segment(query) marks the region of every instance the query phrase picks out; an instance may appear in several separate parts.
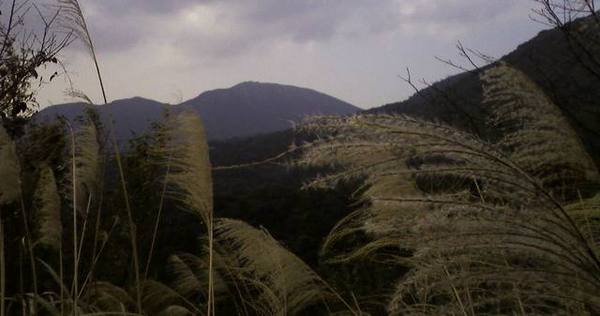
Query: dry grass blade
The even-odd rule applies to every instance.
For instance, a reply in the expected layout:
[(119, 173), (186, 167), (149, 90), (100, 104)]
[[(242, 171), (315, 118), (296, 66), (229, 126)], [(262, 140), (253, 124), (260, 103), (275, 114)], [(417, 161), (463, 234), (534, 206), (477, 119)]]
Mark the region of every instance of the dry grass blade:
[[(171, 283), (171, 287), (178, 293), (185, 297), (194, 298), (203, 298), (206, 302), (209, 294), (206, 291), (208, 288), (209, 277), (208, 272), (208, 261), (189, 254), (182, 254), (178, 255), (172, 255), (169, 259), (169, 271), (174, 275), (174, 279)], [(226, 291), (225, 283), (218, 273), (213, 271), (213, 284), (214, 291), (216, 296)]]
[(258, 315), (295, 315), (316, 304), (329, 301), (335, 296), (325, 282), (309, 267), (300, 259), (286, 249), (263, 230), (256, 229), (241, 221), (229, 219), (218, 219), (215, 226), (215, 234), (219, 252), (228, 268), (229, 276), (236, 279), (238, 283), (246, 285), (241, 289), (242, 300), (250, 302), (250, 306)]
[[(202, 266), (194, 268), (185, 262), (177, 255), (174, 255), (169, 258), (169, 270), (175, 277), (172, 283), (173, 289), (177, 292), (186, 297), (199, 297), (200, 293), (205, 298), (209, 297), (206, 294), (208, 274), (208, 270), (206, 266)], [(203, 273), (204, 275), (200, 277), (197, 274), (197, 272)]]
[(103, 98), (105, 104), (107, 103), (107, 99), (101, 74), (99, 65), (95, 51), (95, 47), (87, 25), (83, 11), (78, 0), (58, 0), (59, 5), (58, 5), (60, 12), (62, 12), (61, 16), (63, 27), (71, 31), (78, 36), (79, 39), (83, 41), (85, 45), (89, 50), (94, 62)]
[(150, 315), (157, 315), (165, 309), (165, 307), (174, 304), (178, 304), (181, 300), (178, 294), (167, 286), (159, 282), (151, 280), (143, 281), (143, 285), (142, 287), (143, 291), (142, 302), (144, 312)]
[(84, 301), (89, 305), (94, 307), (94, 309), (105, 312), (118, 312), (129, 311), (133, 309), (135, 305), (135, 301), (126, 290), (123, 289), (108, 282), (101, 282), (100, 281), (88, 285), (81, 300)]
[(90, 198), (94, 199), (98, 188), (98, 183), (101, 173), (100, 145), (98, 141), (98, 133), (96, 127), (92, 122), (89, 121), (77, 131), (74, 136), (74, 160), (68, 178), (71, 183), (64, 188), (69, 188), (77, 192), (69, 192), (64, 195), (71, 199), (71, 202), (75, 203), (74, 207), (80, 213), (88, 212), (87, 208)]
[(581, 199), (580, 201), (570, 204), (565, 207), (576, 223), (580, 226), (582, 231), (591, 242), (595, 249), (596, 253), (600, 254), (600, 194), (596, 194), (594, 197), (587, 199)]

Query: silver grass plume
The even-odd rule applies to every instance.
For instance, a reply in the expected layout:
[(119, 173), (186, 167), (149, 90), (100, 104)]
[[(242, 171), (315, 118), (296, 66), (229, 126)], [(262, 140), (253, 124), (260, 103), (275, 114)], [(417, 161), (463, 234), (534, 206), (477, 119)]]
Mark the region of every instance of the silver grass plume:
[(170, 129), (170, 138), (171, 144), (167, 149), (166, 157), (170, 155), (170, 173), (167, 179), (170, 197), (180, 202), (184, 210), (198, 215), (207, 226), (211, 223), (213, 210), (212, 171), (208, 155), (209, 151), (203, 126), (201, 120), (195, 113), (184, 112), (174, 116), (168, 124)]
[[(72, 203), (74, 199), (77, 201), (76, 209), (81, 213), (86, 213), (89, 202), (93, 201), (98, 189), (98, 180), (100, 176), (101, 169), (100, 146), (98, 139), (96, 125), (89, 121), (78, 129), (75, 135), (74, 161), (75, 171), (71, 166), (67, 179), (71, 182), (76, 181), (65, 186), (72, 192), (64, 194)], [(73, 172), (76, 176), (73, 178)]]
[[(511, 313), (518, 310), (534, 314), (561, 311), (567, 313), (596, 313), (600, 308), (600, 265), (590, 240), (561, 204), (543, 189), (538, 180), (511, 160), (509, 154), (468, 134), (440, 124), (399, 116), (362, 115), (349, 118), (321, 118), (308, 123), (304, 128), (316, 132), (322, 137), (304, 156), (302, 163), (333, 167), (333, 173), (318, 178), (308, 186), (335, 185), (338, 181), (357, 177), (365, 179), (365, 188), (361, 197), (367, 205), (340, 222), (327, 239), (324, 251), (330, 253), (339, 241), (350, 235), (365, 234), (369, 241), (346, 253), (334, 253), (335, 260), (346, 260), (384, 255), (388, 263), (412, 267), (409, 273), (399, 281), (388, 305), (390, 314), (471, 314), (491, 311), (498, 314)], [(389, 255), (390, 247), (409, 251)]]
[(577, 134), (561, 111), (540, 88), (520, 71), (503, 62), (483, 73), (481, 77), (483, 83), (484, 99), (484, 106), (491, 108), (492, 116), (489, 121), (492, 126), (501, 136), (498, 145), (510, 152), (510, 159), (532, 175), (541, 180), (545, 187), (557, 190), (565, 186), (579, 185), (582, 181), (598, 180), (598, 172), (593, 161), (584, 148)]
[(257, 229), (241, 221), (230, 219), (217, 219), (215, 226), (215, 236), (219, 252), (228, 268), (228, 276), (236, 280), (240, 286), (242, 301), (247, 303), (258, 315), (295, 315), (300, 313), (305, 309), (320, 302), (326, 302), (334, 296), (325, 283), (310, 267), (271, 237), (265, 230)]
[(20, 167), (15, 144), (2, 126), (0, 126), (0, 205), (10, 203), (16, 201), (20, 194)]
[(93, 47), (93, 43), (90, 36), (82, 9), (78, 0), (58, 0), (58, 7), (60, 10), (60, 16), (59, 17), (63, 27), (75, 33), (76, 36), (85, 43), (88, 48)]
[[(61, 13), (60, 17), (63, 27), (72, 32), (81, 40), (89, 51), (94, 63), (102, 94), (104, 103), (105, 105), (107, 103), (107, 99), (101, 74), (98, 60), (96, 54), (94, 44), (91, 37), (83, 11), (78, 0), (58, 0), (58, 7)], [(79, 94), (75, 90), (71, 89), (75, 94)], [(89, 100), (86, 95), (85, 99)]]
[(83, 214), (86, 218), (96, 194), (96, 187), (100, 172), (99, 146), (96, 128), (91, 119), (88, 120), (76, 133), (73, 129), (73, 126), (67, 122), (67, 127), (69, 128), (71, 143), (70, 158), (71, 160), (66, 179), (68, 183), (65, 187), (67, 191), (65, 195), (70, 202), (73, 208), (73, 273), (73, 305), (78, 306), (79, 294), (79, 253), (82, 244), (78, 240), (78, 214)]
[(36, 234), (37, 238), (36, 243), (50, 248), (58, 251), (61, 247), (62, 233), (61, 210), (61, 203), (54, 174), (52, 170), (49, 166), (45, 164), (41, 166), (39, 178), (34, 195), (35, 217)]
[[(336, 253), (329, 261), (346, 261), (365, 256), (385, 247), (399, 243), (394, 235), (410, 233), (409, 223), (423, 216), (421, 211), (423, 202), (427, 197), (418, 188), (415, 182), (417, 176), (407, 165), (408, 158), (416, 153), (416, 148), (408, 148), (419, 139), (420, 135), (403, 135), (389, 130), (393, 128), (401, 128), (418, 132), (427, 124), (410, 118), (389, 116), (357, 116), (349, 118), (335, 118), (329, 117), (315, 118), (305, 123), (301, 128), (324, 136), (321, 140), (314, 143), (304, 155), (299, 163), (303, 165), (328, 166), (335, 169), (333, 173), (319, 177), (306, 185), (309, 187), (334, 186), (340, 181), (358, 178), (363, 180), (364, 191), (359, 198), (365, 206), (351, 213), (339, 222), (327, 237), (323, 245), (322, 254), (332, 255), (338, 247), (338, 243), (353, 235), (363, 233), (373, 237), (371, 242), (361, 245), (346, 253)], [(423, 146), (422, 150), (431, 150), (432, 154), (445, 148), (445, 144), (432, 142), (430, 146)], [(402, 195), (407, 201), (401, 205), (387, 198)], [(433, 123), (430, 128), (439, 128), (439, 135), (455, 133), (441, 126), (437, 127)]]
[(207, 315), (214, 315), (214, 291), (213, 244), (213, 203), (212, 170), (209, 158), (209, 150), (203, 126), (199, 117), (194, 112), (182, 112), (172, 118), (168, 123), (170, 146), (167, 146), (164, 157), (170, 157), (168, 162), (169, 174), (166, 181), (168, 188), (167, 195), (180, 203), (182, 210), (196, 214), (204, 223), (207, 235), (208, 263)]

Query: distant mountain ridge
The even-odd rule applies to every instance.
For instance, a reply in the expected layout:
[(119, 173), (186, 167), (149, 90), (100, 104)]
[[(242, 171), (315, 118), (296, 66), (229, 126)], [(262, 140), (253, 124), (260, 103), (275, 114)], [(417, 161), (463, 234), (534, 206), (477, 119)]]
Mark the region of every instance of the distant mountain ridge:
[(141, 134), (149, 130), (152, 123), (160, 120), (168, 105), (155, 101), (139, 97), (117, 100), (105, 105), (95, 105), (79, 102), (55, 105), (42, 109), (34, 118), (34, 122), (45, 122), (52, 121), (61, 116), (71, 121), (85, 114), (85, 110), (93, 108), (97, 110), (102, 122), (106, 125), (113, 120), (117, 139), (120, 143), (128, 141), (135, 134)]
[(92, 105), (84, 103), (70, 103), (51, 106), (40, 111), (36, 116), (35, 121), (49, 121), (61, 116), (71, 120), (84, 113), (86, 108), (95, 107), (104, 123), (114, 120), (117, 137), (120, 142), (126, 141), (136, 134), (141, 134), (149, 130), (152, 123), (160, 120), (166, 108), (176, 112), (187, 110), (198, 113), (203, 120), (209, 140), (221, 140), (253, 136), (284, 130), (306, 117), (316, 115), (347, 115), (360, 111), (358, 107), (336, 98), (314, 90), (287, 85), (247, 81), (229, 88), (206, 91), (194, 98), (176, 105), (169, 105), (139, 97), (117, 100), (105, 105)]

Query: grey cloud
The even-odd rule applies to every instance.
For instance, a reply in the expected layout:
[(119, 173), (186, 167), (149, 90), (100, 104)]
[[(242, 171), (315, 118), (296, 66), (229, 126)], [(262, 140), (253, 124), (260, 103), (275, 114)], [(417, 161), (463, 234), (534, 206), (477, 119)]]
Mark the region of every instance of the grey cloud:
[(217, 0), (103, 0), (101, 1), (95, 1), (94, 4), (103, 14), (110, 15), (115, 17), (124, 18), (128, 16), (139, 14), (157, 14), (166, 15), (184, 9), (193, 5), (215, 2)]
[(380, 0), (376, 6), (369, 2), (356, 0), (338, 1), (309, 1), (268, 0), (259, 2), (253, 1), (242, 1), (230, 2), (225, 7), (225, 13), (221, 22), (234, 24), (239, 32), (224, 38), (212, 38), (201, 32), (188, 31), (176, 41), (177, 45), (186, 49), (193, 54), (202, 52), (213, 58), (222, 58), (245, 52), (249, 49), (261, 48), (270, 43), (279, 43), (289, 41), (299, 44), (311, 42), (326, 42), (338, 36), (379, 33), (395, 29), (399, 24), (397, 16), (396, 2), (392, 0)]
[[(156, 42), (175, 47), (185, 56), (216, 61), (243, 54), (248, 51), (287, 41), (299, 44), (314, 42), (325, 42), (342, 37), (356, 38), (362, 36), (372, 36), (387, 32), (400, 32), (406, 25), (411, 27), (411, 32), (425, 31), (428, 26), (436, 26), (440, 29), (450, 29), (456, 25), (463, 26), (500, 15), (519, 0), (446, 0), (442, 1), (420, 0), (381, 0), (375, 1), (353, 0), (232, 0), (228, 1), (206, 0), (83, 0), (84, 9), (88, 4), (93, 12), (88, 21), (99, 52), (122, 52), (137, 47), (142, 43)], [(169, 26), (184, 22), (178, 20), (181, 15), (200, 5), (219, 11), (215, 31), (181, 27), (170, 30)], [(230, 28), (230, 32), (220, 33), (218, 28)], [(413, 10), (406, 10), (407, 5), (413, 6)]]
[[(532, 4), (529, 0), (80, 0), (87, 14), (89, 25), (107, 75), (113, 75), (112, 97), (123, 97), (135, 94), (159, 98), (181, 88), (189, 97), (201, 90), (220, 87), (249, 79), (280, 82), (313, 87), (360, 104), (373, 105), (395, 100), (410, 93), (394, 76), (408, 65), (419, 75), (433, 80), (448, 73), (446, 66), (434, 62), (433, 56), (455, 56), (454, 43), (460, 39), (470, 46), (497, 56), (531, 34), (522, 25), (528, 23), (526, 12)], [(89, 63), (83, 54), (73, 54), (75, 69), (87, 69)], [(96, 89), (92, 76), (80, 76), (81, 85)], [(489, 40), (499, 32), (507, 35)]]
[(394, 11), (395, 1), (391, 0), (379, 0), (375, 6), (372, 2), (357, 0), (335, 1), (298, 1), (286, 0), (282, 1), (272, 0), (261, 6), (247, 6), (244, 18), (248, 23), (257, 25), (264, 29), (271, 29), (274, 35), (289, 37), (298, 41), (313, 41), (326, 40), (341, 32), (345, 24), (351, 20), (357, 20), (364, 31), (377, 31), (382, 30), (382, 21), (388, 20), (392, 17), (389, 13)]
[(253, 43), (258, 44), (273, 40), (291, 40), (297, 42), (326, 41), (340, 33), (345, 23), (352, 19), (358, 23), (362, 32), (381, 32), (396, 26), (393, 22), (396, 18), (393, 8), (396, 3), (392, 0), (381, 0), (375, 5), (359, 0), (337, 1), (302, 1), (282, 0), (248, 1), (238, 0), (234, 1), (186, 0), (167, 1), (153, 0), (105, 0), (94, 3), (95, 9), (94, 19), (88, 20), (100, 50), (112, 51), (129, 49), (143, 39), (150, 40), (162, 32), (149, 22), (152, 17), (160, 16), (165, 19), (173, 19), (172, 23), (176, 23), (177, 15), (197, 5), (205, 5), (209, 7), (219, 7), (223, 14), (223, 23), (235, 24), (242, 34), (231, 34), (229, 38), (217, 39), (208, 37), (203, 33), (196, 30), (184, 30), (177, 34), (168, 34), (172, 42), (192, 50), (198, 49), (198, 44), (203, 47), (212, 46), (216, 56), (226, 51), (233, 52), (247, 48)]
[[(462, 0), (430, 1), (412, 1), (416, 4), (412, 13), (413, 14), (403, 15), (405, 22), (414, 22), (438, 24), (451, 23), (471, 23), (493, 18), (506, 12), (512, 7), (516, 5), (518, 0), (503, 0), (499, 1), (481, 0)], [(412, 3), (407, 0), (406, 3)]]

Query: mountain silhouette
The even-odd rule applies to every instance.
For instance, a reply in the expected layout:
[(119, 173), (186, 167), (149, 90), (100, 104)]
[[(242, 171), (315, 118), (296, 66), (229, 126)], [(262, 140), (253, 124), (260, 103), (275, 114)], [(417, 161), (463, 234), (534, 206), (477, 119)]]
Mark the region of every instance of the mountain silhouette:
[(84, 103), (70, 103), (51, 106), (44, 109), (36, 115), (35, 120), (39, 122), (51, 121), (61, 116), (71, 120), (84, 114), (87, 108), (95, 108), (105, 124), (113, 120), (117, 137), (121, 144), (134, 136), (147, 132), (153, 122), (159, 121), (167, 109), (175, 113), (186, 110), (199, 114), (203, 121), (209, 140), (221, 140), (246, 137), (288, 129), (304, 118), (317, 115), (346, 115), (361, 111), (357, 107), (334, 97), (309, 89), (273, 83), (243, 82), (230, 88), (207, 91), (192, 99), (177, 105), (169, 105), (139, 97), (117, 100), (105, 105), (92, 105)]
[(346, 115), (360, 111), (357, 107), (328, 95), (309, 89), (280, 84), (251, 82), (244, 82), (227, 89), (220, 89), (204, 92), (197, 97), (182, 103), (180, 107), (196, 111), (203, 120), (209, 139), (223, 139), (268, 133), (287, 129), (300, 120), (308, 116), (321, 115)]

